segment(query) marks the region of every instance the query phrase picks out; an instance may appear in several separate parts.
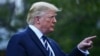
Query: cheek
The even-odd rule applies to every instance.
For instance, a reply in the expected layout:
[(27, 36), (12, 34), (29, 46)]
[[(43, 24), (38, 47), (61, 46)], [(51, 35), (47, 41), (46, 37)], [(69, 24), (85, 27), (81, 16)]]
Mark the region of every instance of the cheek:
[(46, 27), (51, 27), (52, 23), (52, 21), (47, 21), (46, 25), (48, 26)]
[(46, 26), (50, 26), (51, 22), (51, 21), (47, 19), (47, 20), (44, 21), (44, 22)]
[(41, 22), (41, 24), (42, 28), (47, 29), (50, 27), (50, 22), (48, 21), (45, 21)]
[(52, 22), (50, 19), (46, 19), (45, 21), (44, 19), (41, 23), (43, 28), (47, 29), (51, 28)]
[(43, 23), (43, 30), (47, 32), (51, 32), (54, 31), (54, 27), (52, 25), (52, 21), (46, 21), (44, 22)]

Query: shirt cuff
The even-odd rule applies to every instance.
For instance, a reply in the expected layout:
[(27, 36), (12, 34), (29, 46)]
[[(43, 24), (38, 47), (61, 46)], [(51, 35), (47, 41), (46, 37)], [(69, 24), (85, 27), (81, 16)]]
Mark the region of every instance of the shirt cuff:
[(89, 55), (89, 51), (88, 50), (84, 51), (77, 47), (79, 51), (81, 51), (84, 55), (85, 53), (85, 56)]

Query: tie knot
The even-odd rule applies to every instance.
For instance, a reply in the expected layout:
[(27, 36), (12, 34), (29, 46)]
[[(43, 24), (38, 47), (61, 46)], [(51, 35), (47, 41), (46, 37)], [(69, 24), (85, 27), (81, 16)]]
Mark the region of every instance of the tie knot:
[(43, 41), (45, 41), (47, 37), (44, 35), (42, 37)]

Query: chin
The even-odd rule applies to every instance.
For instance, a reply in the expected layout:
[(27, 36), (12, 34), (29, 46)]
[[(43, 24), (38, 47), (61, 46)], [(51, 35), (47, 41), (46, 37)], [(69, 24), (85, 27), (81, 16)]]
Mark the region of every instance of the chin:
[(54, 31), (54, 28), (47, 28), (49, 29), (45, 29), (42, 31), (45, 35), (46, 34), (50, 33)]
[(51, 32), (52, 32), (55, 30), (53, 29), (48, 30)]
[(46, 34), (50, 33), (54, 31), (54, 28), (50, 28), (44, 32), (46, 32)]

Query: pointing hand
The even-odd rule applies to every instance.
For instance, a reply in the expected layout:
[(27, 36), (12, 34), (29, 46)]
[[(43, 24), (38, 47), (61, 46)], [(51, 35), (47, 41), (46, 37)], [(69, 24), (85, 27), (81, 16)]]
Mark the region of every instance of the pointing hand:
[(92, 43), (93, 45), (93, 40), (97, 37), (95, 36), (90, 36), (92, 37), (88, 37), (83, 40), (78, 44), (78, 48), (84, 51), (89, 49), (93, 47)]

